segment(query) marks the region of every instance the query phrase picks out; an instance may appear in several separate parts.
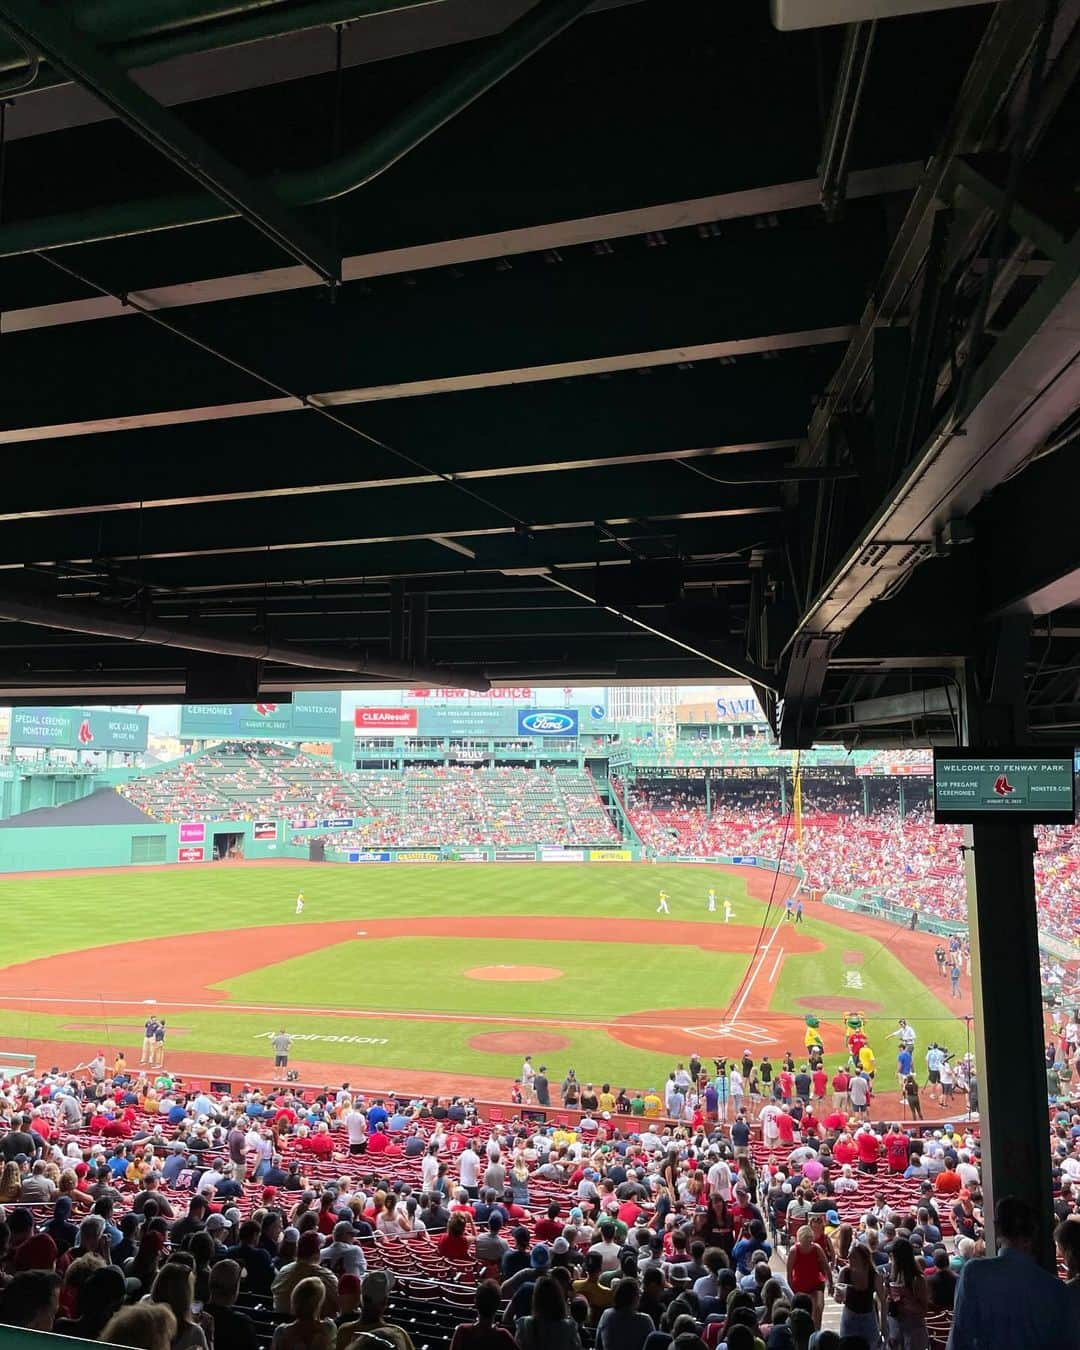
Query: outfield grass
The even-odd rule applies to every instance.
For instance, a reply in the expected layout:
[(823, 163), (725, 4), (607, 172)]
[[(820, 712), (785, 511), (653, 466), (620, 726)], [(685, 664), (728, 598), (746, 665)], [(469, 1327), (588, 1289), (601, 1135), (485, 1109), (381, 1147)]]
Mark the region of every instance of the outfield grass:
[[(233, 1002), (254, 1002), (265, 998), (267, 988), (280, 989), (279, 1003), (300, 1006), (367, 1008), (395, 1006), (420, 1011), (518, 1016), (538, 1014), (582, 1020), (619, 1017), (628, 1011), (628, 1001), (647, 989), (649, 1008), (686, 1007), (688, 989), (709, 990), (708, 1005), (725, 1006), (746, 968), (747, 954), (718, 952), (663, 944), (630, 946), (593, 942), (402, 937), (380, 940), (358, 939), (237, 977), (216, 987), (227, 990)], [(563, 971), (559, 978), (535, 982), (478, 980), (465, 975), (469, 968), (542, 965)], [(633, 995), (627, 988), (626, 975), (633, 969)]]
[[(390, 865), (169, 870), (0, 882), (7, 940), (1, 958), (6, 964), (138, 938), (287, 924), (394, 917), (563, 914), (596, 919), (595, 942), (420, 938), (358, 939), (236, 977), (222, 985), (233, 1003), (267, 1006), (268, 1011), (198, 1009), (172, 1015), (174, 1049), (263, 1056), (285, 1006), (445, 1012), (447, 1021), (294, 1015), (288, 1025), (293, 1033), (370, 1038), (364, 1042), (297, 1042), (295, 1059), (514, 1077), (521, 1056), (488, 1053), (467, 1044), (478, 1033), (499, 1028), (453, 1019), (471, 1014), (563, 1018), (567, 1049), (548, 1056), (555, 1077), (571, 1062), (583, 1078), (641, 1085), (663, 1078), (667, 1058), (615, 1042), (601, 1029), (573, 1024), (671, 1007), (725, 1007), (743, 973), (747, 957), (664, 943), (665, 918), (654, 913), (660, 887), (670, 892), (672, 919), (715, 927), (721, 920), (705, 913), (707, 887), (732, 900), (736, 923), (758, 925), (765, 910), (747, 897), (742, 878), (702, 865)], [(753, 1016), (759, 1024), (778, 1014), (805, 1015), (798, 998), (825, 995), (882, 1004), (885, 1012), (870, 1019), (870, 1035), (887, 1070), (894, 1044), (883, 1039), (901, 1013), (917, 1025), (922, 1046), (934, 1038), (963, 1047), (963, 1024), (899, 962), (890, 947), (905, 940), (899, 928), (882, 943), (809, 917), (802, 930), (825, 945), (819, 954), (787, 957), (771, 993), (770, 1012)], [(6, 1049), (17, 1050), (26, 1038), (84, 1041), (92, 1032), (73, 1030), (91, 1019), (55, 1014), (43, 1003), (30, 1012), (0, 1010), (0, 1036)], [(549, 965), (564, 972), (556, 981), (489, 984), (464, 977), (470, 966)], [(647, 920), (656, 924), (657, 945), (605, 944), (621, 919)], [(100, 1033), (106, 1044), (134, 1043), (139, 1019), (112, 1019), (103, 1002)], [(302, 887), (307, 901), (303, 916), (294, 916), (294, 896)], [(102, 972), (104, 998), (122, 998), (125, 991), (110, 989), (107, 970)], [(856, 972), (862, 988), (849, 988), (850, 971)], [(772, 956), (760, 978), (767, 983)]]

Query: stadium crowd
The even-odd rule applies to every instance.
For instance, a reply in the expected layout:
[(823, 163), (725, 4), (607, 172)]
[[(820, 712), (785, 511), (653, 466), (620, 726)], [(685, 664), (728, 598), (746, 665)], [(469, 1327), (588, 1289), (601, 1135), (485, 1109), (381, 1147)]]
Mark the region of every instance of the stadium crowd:
[[(991, 1263), (985, 1252), (978, 1129), (958, 1120), (934, 1126), (877, 1122), (842, 1067), (825, 1087), (792, 1061), (773, 1074), (747, 1055), (709, 1076), (695, 1057), (672, 1068), (663, 1091), (630, 1094), (564, 1077), (561, 1110), (545, 1124), (494, 1109), (483, 1123), (467, 1099), (365, 1097), (348, 1086), (313, 1093), (285, 1085), (229, 1095), (186, 1086), (168, 1073), (136, 1077), (99, 1055), (81, 1076), (53, 1070), (0, 1083), (0, 1322), (150, 1350), (254, 1350), (376, 1350), (371, 1334), (396, 1350), (588, 1350), (726, 1350), (834, 1348), (916, 1350), (1014, 1345), (1056, 1350), (1080, 1344), (1080, 1112), (1062, 1103), (1048, 1117), (1062, 1283), (1031, 1259), (1032, 1214), (1021, 1198), (999, 1201), (996, 1225), (1006, 1253)], [(738, 1103), (732, 1085), (743, 1070), (777, 1085), (758, 1110)], [(542, 1102), (552, 1085), (528, 1057), (514, 1089)], [(839, 1337), (821, 1326), (839, 1311)]]
[[(805, 868), (807, 887), (850, 895), (869, 892), (896, 906), (917, 907), (925, 915), (956, 922), (966, 922), (966, 894), (961, 852), (962, 828), (934, 825), (925, 787), (909, 787), (909, 800), (902, 816), (895, 800), (872, 800), (870, 814), (864, 814), (860, 785), (807, 788), (798, 831), (779, 801), (775, 785), (736, 780), (715, 794), (708, 811), (700, 782), (640, 778), (625, 788), (628, 815), (644, 843), (660, 852), (689, 856), (739, 856), (782, 857)], [(1040, 929), (1071, 943), (1080, 935), (1080, 832), (1073, 826), (1039, 826), (1035, 870)]]
[(295, 827), (316, 828), (320, 818), (347, 818), (353, 825), (322, 830), (322, 836), (332, 849), (532, 844), (538, 842), (584, 846), (617, 843), (620, 837), (588, 774), (574, 770), (553, 771), (506, 766), (492, 768), (446, 767), (412, 767), (401, 773), (344, 770), (322, 759), (268, 743), (223, 744), (150, 774), (129, 779), (116, 789), (147, 815), (162, 822), (251, 820), (265, 817), (286, 819)]

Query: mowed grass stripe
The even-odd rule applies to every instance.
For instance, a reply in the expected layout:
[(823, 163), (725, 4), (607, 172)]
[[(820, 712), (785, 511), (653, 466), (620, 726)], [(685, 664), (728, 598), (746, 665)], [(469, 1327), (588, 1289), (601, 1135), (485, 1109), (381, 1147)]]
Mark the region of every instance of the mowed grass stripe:
[[(360, 938), (270, 966), (219, 984), (234, 1003), (274, 1002), (283, 1005), (514, 1015), (538, 1015), (595, 1020), (639, 1010), (686, 1007), (688, 989), (700, 991), (705, 1006), (726, 1006), (745, 969), (748, 954), (715, 952), (689, 946), (606, 944), (600, 931), (596, 942), (407, 937), (373, 940)], [(562, 972), (557, 978), (543, 981), (514, 981), (512, 967), (549, 966)], [(506, 982), (473, 979), (466, 974), (471, 967), (505, 967)]]

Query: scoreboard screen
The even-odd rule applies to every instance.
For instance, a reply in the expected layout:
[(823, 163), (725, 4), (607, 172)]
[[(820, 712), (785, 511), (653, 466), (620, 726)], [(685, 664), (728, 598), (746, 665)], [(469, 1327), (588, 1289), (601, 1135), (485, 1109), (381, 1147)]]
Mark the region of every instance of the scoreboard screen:
[(1074, 752), (1072, 747), (973, 750), (934, 748), (934, 787), (935, 819), (937, 823), (970, 824), (996, 817), (1020, 819), (1030, 823), (1058, 824), (1074, 822), (1075, 814), (1074, 781)]

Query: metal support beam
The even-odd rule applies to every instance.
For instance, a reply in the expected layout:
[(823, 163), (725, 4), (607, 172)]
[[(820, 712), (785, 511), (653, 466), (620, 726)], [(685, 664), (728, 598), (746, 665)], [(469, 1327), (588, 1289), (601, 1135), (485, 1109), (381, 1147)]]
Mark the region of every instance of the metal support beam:
[(781, 747), (785, 749), (811, 748), (816, 727), (817, 712), (829, 664), (830, 641), (826, 638), (814, 637), (800, 642), (789, 662), (779, 717)]
[[(583, 245), (803, 209), (817, 201), (817, 180), (803, 179), (569, 219), (545, 222), (484, 234), (403, 245), (396, 248), (346, 256), (342, 261), (342, 282), (418, 272)], [(143, 309), (156, 310), (182, 308), (301, 290), (317, 284), (307, 267), (280, 267), (141, 289), (133, 297)], [(137, 309), (110, 296), (81, 297), (3, 311), (4, 335), (137, 314)], [(910, 191), (920, 179), (921, 167), (916, 163), (903, 163), (853, 171), (847, 183), (848, 201)]]
[(828, 729), (856, 729), (862, 725), (871, 726), (887, 723), (912, 721), (931, 716), (949, 715), (955, 718), (959, 715), (959, 696), (957, 690), (949, 686), (938, 686), (931, 688), (861, 700), (843, 706), (847, 716), (843, 721), (835, 720), (828, 724)]
[[(454, 73), (442, 85), (404, 110), (368, 142), (331, 163), (280, 176), (258, 190), (277, 199), (277, 210), (333, 200), (356, 190), (398, 161), (571, 25), (589, 6), (592, 0), (542, 0)], [(0, 255), (26, 253), (245, 216), (244, 203), (251, 204), (251, 184), (230, 199), (218, 189), (224, 186), (217, 171), (205, 178), (192, 173), (208, 191), (189, 195), (114, 204), (98, 209), (0, 227)], [(36, 0), (4, 0), (0, 14), (12, 20), (12, 32), (40, 47), (59, 69), (103, 98), (112, 111), (130, 123), (132, 104), (127, 95), (116, 103), (108, 96), (121, 75), (99, 55), (106, 69), (96, 81), (71, 54), (74, 45), (52, 9), (46, 24)], [(141, 123), (149, 113), (153, 125), (166, 130), (165, 143), (184, 145), (169, 128), (175, 119), (139, 89), (140, 98), (150, 105), (137, 120)], [(39, 30), (59, 41), (40, 42), (35, 29)], [(85, 45), (80, 34), (70, 29), (78, 45)]]
[(61, 631), (113, 638), (160, 647), (174, 647), (187, 651), (255, 659), (306, 668), (329, 670), (438, 686), (450, 684), (484, 693), (489, 687), (488, 681), (471, 671), (413, 666), (404, 662), (276, 643), (259, 638), (235, 638), (193, 625), (174, 627), (148, 619), (131, 618), (102, 606), (58, 602), (41, 596), (0, 594), (0, 618)]
[(858, 113), (876, 32), (876, 20), (851, 23), (846, 28), (842, 56), (830, 114), (825, 134), (820, 167), (820, 200), (828, 219), (835, 220), (841, 211), (846, 197), (848, 166)]
[[(687, 654), (740, 679), (768, 689), (775, 688), (775, 677), (746, 659), (733, 643), (729, 651), (726, 644), (703, 642), (672, 629), (670, 625), (656, 626), (630, 606), (602, 605), (606, 610), (642, 632), (660, 639)], [(533, 569), (560, 589), (597, 605), (593, 592), (580, 574), (554, 568), (548, 569)]]
[(52, 65), (104, 103), (123, 122), (225, 206), (230, 214), (241, 216), (292, 257), (330, 285), (341, 282), (340, 258), (292, 217), (278, 196), (249, 180), (168, 110), (161, 106), (113, 65), (56, 8), (27, 0), (0, 0), (0, 21), (14, 36), (46, 56)]
[[(1029, 458), (1075, 410), (1077, 373), (1080, 369), (1080, 231), (996, 344), (972, 378), (964, 405), (948, 411), (805, 612), (795, 633), (841, 635), (873, 602), (891, 593), (911, 568), (933, 555), (949, 522), (965, 516)], [(1039, 526), (1035, 518), (1025, 524), (1031, 531), (1028, 544), (1037, 554)]]

